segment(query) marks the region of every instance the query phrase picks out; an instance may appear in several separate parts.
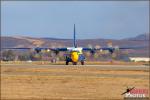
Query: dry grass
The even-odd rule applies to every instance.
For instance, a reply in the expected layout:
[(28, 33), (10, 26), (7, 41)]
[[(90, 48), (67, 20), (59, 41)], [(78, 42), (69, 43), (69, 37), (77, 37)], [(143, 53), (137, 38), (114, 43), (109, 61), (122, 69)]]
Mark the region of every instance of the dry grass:
[[(2, 76), (1, 77), (1, 98), (4, 99), (20, 99), (18, 100), (25, 99), (77, 99), (96, 99), (100, 100), (111, 99), (123, 99), (123, 96), (120, 94), (125, 91), (127, 86), (133, 86), (139, 88), (146, 88), (146, 90), (149, 86), (149, 81), (147, 77), (148, 75), (150, 73), (143, 71), (117, 71), (113, 70), (107, 71), (103, 70), (99, 70), (93, 67), (94, 68), (76, 67), (69, 67), (57, 68), (53, 67), (45, 68), (39, 67), (35, 68), (25, 67), (14, 67), (2, 66), (1, 69)], [(122, 77), (122, 75), (145, 75), (146, 77), (139, 77), (135, 78), (131, 77)], [(118, 75), (118, 77), (114, 77), (113, 75)], [(109, 75), (111, 76), (106, 76)]]

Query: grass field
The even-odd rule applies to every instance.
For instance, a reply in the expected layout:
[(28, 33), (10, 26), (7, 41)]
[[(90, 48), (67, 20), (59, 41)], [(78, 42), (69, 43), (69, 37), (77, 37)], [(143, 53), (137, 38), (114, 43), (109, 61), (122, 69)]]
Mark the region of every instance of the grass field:
[(122, 93), (126, 90), (127, 86), (132, 87), (149, 89), (149, 73), (148, 71), (126, 70), (101, 70), (96, 67), (71, 67), (67, 66), (63, 67), (53, 67), (55, 66), (47, 67), (43, 67), (40, 65), (30, 64), (30, 66), (27, 64), (12, 65), (10, 66), (6, 64), (3, 64), (1, 68), (1, 99), (19, 99), (17, 100), (26, 99), (33, 99), (35, 100), (40, 99), (44, 100), (59, 99), (57, 100), (64, 99), (81, 99), (79, 100), (85, 99), (87, 100), (91, 99), (95, 100), (95, 99), (99, 100), (116, 99), (123, 99), (124, 96), (120, 94)]

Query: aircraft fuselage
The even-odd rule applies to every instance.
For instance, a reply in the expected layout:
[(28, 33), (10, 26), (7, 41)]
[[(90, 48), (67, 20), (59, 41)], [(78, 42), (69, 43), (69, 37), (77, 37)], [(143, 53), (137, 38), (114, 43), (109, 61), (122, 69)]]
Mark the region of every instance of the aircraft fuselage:
[(66, 64), (68, 65), (69, 62), (72, 62), (73, 64), (77, 64), (77, 62), (81, 62), (82, 66), (84, 64), (85, 58), (85, 57), (82, 52), (82, 48), (77, 48), (71, 47), (73, 48), (67, 48), (68, 52), (68, 54), (66, 56)]

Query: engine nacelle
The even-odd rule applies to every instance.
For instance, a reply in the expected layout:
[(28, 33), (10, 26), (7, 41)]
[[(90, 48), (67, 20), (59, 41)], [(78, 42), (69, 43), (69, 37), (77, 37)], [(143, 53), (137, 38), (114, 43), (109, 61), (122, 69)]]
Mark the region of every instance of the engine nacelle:
[(41, 48), (35, 48), (36, 53), (40, 53), (41, 52)]
[(55, 50), (54, 52), (57, 56), (59, 54), (59, 50)]
[(90, 52), (93, 56), (96, 52), (96, 51), (92, 49)]
[(110, 48), (109, 51), (112, 55), (113, 54), (115, 50), (115, 48)]

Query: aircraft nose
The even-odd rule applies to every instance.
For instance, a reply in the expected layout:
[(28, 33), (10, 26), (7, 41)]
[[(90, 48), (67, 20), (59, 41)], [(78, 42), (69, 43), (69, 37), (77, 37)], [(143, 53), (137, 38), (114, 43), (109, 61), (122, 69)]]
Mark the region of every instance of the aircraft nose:
[(72, 52), (71, 57), (71, 58), (73, 62), (77, 62), (79, 57), (77, 53), (78, 52)]

